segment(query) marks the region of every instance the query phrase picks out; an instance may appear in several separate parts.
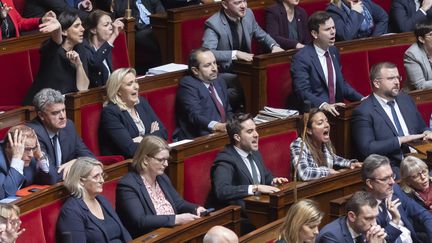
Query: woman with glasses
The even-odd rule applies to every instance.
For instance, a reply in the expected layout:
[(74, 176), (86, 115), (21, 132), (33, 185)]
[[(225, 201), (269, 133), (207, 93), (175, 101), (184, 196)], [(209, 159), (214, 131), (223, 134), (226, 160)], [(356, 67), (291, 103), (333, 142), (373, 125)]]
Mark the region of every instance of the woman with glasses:
[(432, 212), (432, 188), (430, 185), (431, 179), (427, 165), (420, 159), (412, 156), (408, 156), (402, 161), (400, 166), (401, 180), (400, 184), (403, 191), (421, 205), (431, 212)]
[(26, 230), (23, 228), (21, 228), (21, 220), (19, 219), (20, 211), (19, 207), (13, 204), (2, 204), (0, 207), (0, 242), (5, 243), (12, 243), (16, 242), (16, 239)]
[(118, 183), (116, 193), (116, 209), (125, 226), (134, 238), (161, 227), (168, 227), (187, 223), (199, 218), (200, 213), (206, 210), (205, 208), (188, 202), (182, 199), (171, 183), (164, 171), (168, 164), (170, 148), (164, 140), (156, 136), (149, 135), (144, 137), (139, 145), (132, 162), (132, 171), (125, 175)]
[(406, 51), (404, 55), (404, 64), (407, 76), (407, 78), (404, 84), (404, 88), (408, 91), (415, 90), (428, 89), (432, 88), (432, 67), (431, 69), (432, 61), (432, 18), (422, 23), (417, 24), (414, 30), (417, 42), (411, 45)]
[(57, 242), (79, 242), (96, 243), (107, 242), (114, 243), (127, 242), (131, 240), (130, 235), (125, 228), (108, 200), (104, 197), (100, 195), (103, 189), (104, 177), (103, 166), (101, 162), (89, 157), (79, 157), (71, 167), (70, 171), (64, 183), (71, 195), (62, 206), (57, 222), (56, 236)]
[(136, 71), (132, 68), (120, 68), (112, 73), (107, 82), (107, 100), (104, 106), (101, 114), (99, 139), (101, 152), (104, 155), (122, 155), (127, 158), (132, 158), (143, 136), (148, 135), (155, 135), (167, 140), (167, 133), (163, 125), (145, 98), (139, 95), (139, 85), (136, 79)]

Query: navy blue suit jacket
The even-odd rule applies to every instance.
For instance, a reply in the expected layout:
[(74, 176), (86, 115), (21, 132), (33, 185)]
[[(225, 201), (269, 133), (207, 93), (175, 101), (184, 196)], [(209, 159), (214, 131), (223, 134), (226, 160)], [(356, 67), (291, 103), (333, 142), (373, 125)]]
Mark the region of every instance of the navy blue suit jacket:
[[(331, 16), (334, 21), (336, 29), (336, 40), (350, 40), (365, 37), (369, 36), (359, 36), (358, 33), (360, 26), (364, 19), (364, 15), (353, 10), (349, 13), (333, 4), (330, 4), (326, 10)], [(384, 9), (370, 0), (362, 0), (363, 7), (368, 9), (372, 17), (374, 25), (373, 30), (370, 36), (377, 36), (388, 33), (388, 16)]]
[[(58, 131), (58, 140), (60, 144), (62, 155), (62, 164), (68, 162), (73, 159), (80, 157), (95, 157), (90, 151), (87, 147), (82, 141), (75, 128), (74, 124), (71, 120), (67, 119), (66, 127)], [(55, 151), (48, 133), (42, 122), (39, 118), (35, 118), (35, 119), (28, 123), (26, 125), (32, 128), (36, 133), (42, 150), (48, 158), (50, 163), (50, 168), (57, 170), (56, 165)], [(57, 182), (62, 180), (62, 175), (58, 174)]]
[(405, 32), (414, 31), (415, 25), (424, 21), (432, 18), (432, 9), (429, 9), (426, 13), (428, 15), (424, 15), (422, 11), (418, 10), (416, 11), (415, 1), (411, 0), (392, 0), (391, 5), (390, 12), (389, 31), (398, 33)]
[[(405, 227), (411, 232), (411, 236), (414, 242), (420, 242), (424, 243), (424, 240), (422, 240), (418, 237), (418, 233), (426, 231), (428, 238), (428, 243), (432, 242), (432, 214), (413, 200), (406, 195), (396, 183), (393, 187), (394, 192), (393, 193), (392, 200), (399, 198), (401, 203), (399, 207), (398, 207), (402, 222), (403, 222)], [(377, 217), (377, 223), (385, 230), (388, 235), (386, 239), (388, 243), (389, 242), (394, 242), (400, 235), (401, 231), (392, 226), (386, 219), (387, 217), (387, 212), (381, 211)], [(413, 222), (415, 222), (423, 226), (422, 228), (415, 227)]]
[(349, 231), (348, 227), (347, 226), (347, 217), (345, 216), (337, 219), (328, 224), (321, 229), (315, 241), (315, 243), (354, 243), (352, 236)]
[[(352, 136), (357, 150), (362, 160), (371, 154), (378, 154), (386, 156), (396, 165), (398, 165), (402, 158), (402, 150), (397, 137), (398, 135), (391, 120), (373, 94), (371, 94), (367, 99), (363, 100), (361, 104), (353, 111), (352, 126)], [(428, 129), (417, 108), (412, 98), (404, 93), (402, 92), (395, 98), (407, 126), (410, 134), (417, 134), (422, 133)]]
[(50, 167), (49, 173), (46, 173), (36, 167), (37, 161), (33, 158), (28, 166), (24, 166), (23, 175), (13, 168), (9, 166), (10, 163), (7, 158), (4, 148), (3, 143), (0, 143), (0, 186), (1, 184), (0, 193), (0, 199), (11, 196), (15, 196), (17, 191), (21, 188), (34, 184), (46, 185), (50, 185), (56, 183), (57, 175), (55, 169)]
[[(291, 67), (291, 74), (293, 82), (293, 89), (300, 101), (309, 100), (311, 103), (312, 107), (319, 107), (324, 102), (329, 103), (328, 88), (324, 73), (314, 46), (315, 45), (311, 44), (306, 46), (294, 55)], [(339, 52), (338, 52), (336, 47), (332, 46), (329, 49), (336, 75), (335, 78), (336, 83), (335, 96), (335, 102), (342, 102), (346, 99), (353, 101), (358, 101), (363, 97), (344, 80), (341, 69)]]
[[(113, 47), (106, 40), (98, 50), (95, 50), (92, 44), (86, 39), (83, 43), (84, 43), (85, 57), (87, 59), (88, 69), (88, 77), (90, 81), (90, 88), (97, 87), (105, 85), (109, 75), (109, 72), (112, 72), (113, 68), (112, 67), (112, 51)], [(106, 60), (109, 70), (107, 68), (103, 63), (104, 60)]]
[[(208, 129), (208, 124), (212, 121), (220, 121), (221, 117), (216, 105), (211, 97), (209, 90), (202, 81), (192, 76), (186, 76), (180, 80), (176, 97), (176, 112), (177, 128), (174, 133), (173, 138), (178, 140), (189, 139), (209, 134), (212, 132)], [(218, 77), (213, 83), (218, 95), (222, 101), (226, 116), (227, 119), (232, 116), (232, 110), (229, 101), (227, 88), (225, 82), (222, 78)]]
[[(98, 221), (81, 198), (71, 197), (63, 204), (57, 220), (56, 234), (57, 242), (63, 242), (67, 234), (70, 234), (70, 242), (80, 242), (95, 243), (110, 242), (104, 224), (100, 221)], [(121, 242), (127, 242), (131, 240), (131, 236), (125, 228), (114, 210), (108, 200), (101, 196), (97, 196), (96, 198), (99, 202), (101, 206), (107, 214), (114, 219), (121, 231)]]
[[(102, 155), (122, 155), (127, 158), (132, 158), (138, 146), (138, 143), (133, 142), (133, 138), (138, 137), (139, 135), (139, 131), (135, 123), (127, 110), (121, 110), (118, 105), (109, 102), (103, 109), (101, 114), (99, 138), (100, 146)], [(145, 127), (145, 131), (146, 135), (156, 135), (166, 140), (168, 136), (165, 128), (162, 123), (154, 112), (147, 100), (143, 97), (139, 97), (140, 102), (135, 107)], [(159, 130), (152, 133), (150, 133), (151, 125), (155, 120), (159, 123)]]
[(287, 13), (283, 4), (278, 2), (272, 5), (266, 9), (266, 30), (269, 35), (285, 50), (290, 49), (295, 49), (298, 43), (305, 44), (309, 44), (311, 41), (311, 36), (307, 26), (307, 22), (308, 16), (305, 10), (297, 5), (295, 8), (294, 17), (292, 21), (296, 21), (298, 40), (288, 38), (291, 30), (289, 28), (287, 16)]
[[(134, 238), (161, 227), (170, 227), (174, 226), (175, 219), (175, 215), (156, 215), (156, 211), (152, 201), (140, 175), (135, 172), (129, 172), (118, 182), (116, 193), (116, 208), (117, 212), (125, 226)], [(156, 179), (166, 198), (172, 206), (175, 214), (186, 213), (196, 214), (197, 205), (185, 201), (178, 193), (172, 185), (167, 175), (165, 174), (156, 177)]]

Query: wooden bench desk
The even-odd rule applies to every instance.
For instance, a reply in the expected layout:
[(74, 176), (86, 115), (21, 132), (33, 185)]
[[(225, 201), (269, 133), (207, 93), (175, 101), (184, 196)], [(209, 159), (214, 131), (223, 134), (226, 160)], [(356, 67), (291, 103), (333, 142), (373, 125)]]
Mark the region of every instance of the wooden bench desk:
[(258, 243), (269, 242), (276, 239), (278, 236), (280, 227), (281, 227), (285, 219), (284, 217), (273, 222), (263, 226), (241, 237), (240, 236), (239, 242), (244, 243)]

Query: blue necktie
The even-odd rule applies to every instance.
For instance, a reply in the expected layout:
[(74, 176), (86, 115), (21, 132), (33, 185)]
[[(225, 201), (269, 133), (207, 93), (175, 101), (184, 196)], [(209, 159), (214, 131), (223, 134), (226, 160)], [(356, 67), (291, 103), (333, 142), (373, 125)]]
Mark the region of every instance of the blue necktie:
[(397, 132), (399, 136), (404, 136), (403, 130), (402, 128), (394, 107), (395, 103), (395, 101), (390, 101), (386, 103), (390, 106), (392, 115), (393, 116), (393, 120), (395, 124)]

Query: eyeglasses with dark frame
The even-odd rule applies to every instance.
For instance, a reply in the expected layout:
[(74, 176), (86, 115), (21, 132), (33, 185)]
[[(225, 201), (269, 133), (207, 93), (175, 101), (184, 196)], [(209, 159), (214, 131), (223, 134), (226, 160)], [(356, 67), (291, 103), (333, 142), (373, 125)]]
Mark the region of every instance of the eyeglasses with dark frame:
[(391, 181), (392, 180), (394, 181), (396, 178), (396, 174), (393, 173), (392, 175), (382, 178), (372, 178), (370, 179), (375, 180), (383, 183), (387, 183)]
[(426, 177), (428, 176), (428, 170), (426, 169), (424, 169), (416, 173), (414, 173), (414, 174), (410, 176), (413, 180), (416, 180), (420, 178), (421, 176)]
[(163, 164), (165, 162), (169, 163), (170, 158), (169, 157), (167, 158), (157, 158), (153, 156), (149, 156), (149, 157), (154, 159), (160, 163), (161, 164)]

